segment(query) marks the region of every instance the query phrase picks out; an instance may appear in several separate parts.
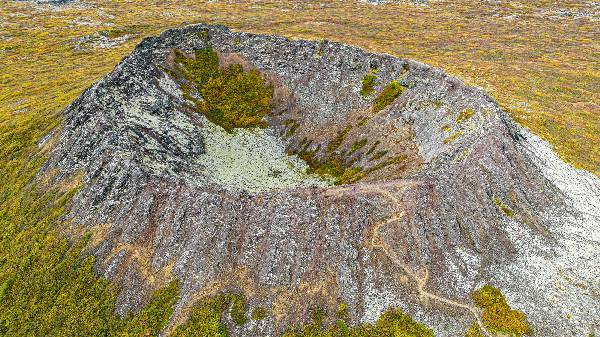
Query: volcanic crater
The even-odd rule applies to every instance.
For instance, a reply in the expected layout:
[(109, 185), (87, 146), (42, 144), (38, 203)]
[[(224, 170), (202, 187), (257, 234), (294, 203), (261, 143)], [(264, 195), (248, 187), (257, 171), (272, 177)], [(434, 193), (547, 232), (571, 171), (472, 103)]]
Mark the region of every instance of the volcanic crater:
[[(557, 270), (549, 269), (542, 280), (527, 268), (527, 262), (543, 256), (558, 267), (571, 242), (578, 242), (586, 252), (598, 249), (600, 186), (596, 178), (558, 161), (543, 142), (513, 121), (482, 89), (469, 86), (431, 66), (328, 41), (307, 41), (230, 31), (227, 27), (201, 24), (164, 32), (161, 36), (145, 39), (114, 71), (88, 89), (64, 111), (64, 123), (40, 145), (50, 145), (49, 159), (40, 172), (57, 181), (79, 177), (82, 184), (64, 218), (66, 233), (74, 238), (89, 230), (95, 235), (88, 252), (97, 258), (96, 271), (120, 286), (116, 309), (123, 315), (144, 305), (152, 292), (175, 278), (180, 279), (181, 295), (166, 334), (184, 321), (197, 300), (221, 292), (237, 292), (245, 297), (249, 308), (268, 308), (265, 320), (240, 325), (224, 317), (233, 336), (279, 335), (289, 326), (309, 320), (311, 310), (317, 307), (331, 313), (346, 304), (352, 325), (376, 320), (387, 308), (398, 307), (434, 330), (437, 336), (458, 336), (478, 321), (487, 336), (480, 313), (469, 294), (488, 282), (504, 290), (510, 303), (524, 311), (539, 336), (555, 336), (600, 324), (597, 298), (571, 285), (557, 305), (556, 292), (546, 286), (561, 278)], [(595, 290), (598, 286), (591, 265), (597, 258), (562, 266)], [(578, 186), (597, 200), (575, 201), (568, 186)], [(569, 224), (583, 224), (589, 233), (574, 233), (567, 242), (563, 234)], [(564, 184), (558, 184), (549, 167), (559, 167)], [(576, 313), (571, 321), (561, 319), (566, 309)], [(538, 306), (551, 304), (555, 307), (540, 311)]]

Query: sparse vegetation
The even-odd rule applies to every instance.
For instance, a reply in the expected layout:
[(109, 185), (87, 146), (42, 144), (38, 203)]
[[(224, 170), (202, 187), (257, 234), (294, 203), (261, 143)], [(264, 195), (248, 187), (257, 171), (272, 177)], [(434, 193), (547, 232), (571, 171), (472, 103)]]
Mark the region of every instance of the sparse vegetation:
[(507, 206), (503, 203), (502, 202), (499, 198), (495, 198), (494, 201), (495, 204), (503, 213), (509, 217), (513, 217), (514, 216), (514, 212)]
[(377, 76), (374, 74), (370, 73), (365, 75), (362, 80), (362, 87), (360, 92), (361, 96), (366, 97), (371, 95), (375, 93), (375, 89), (374, 88), (377, 83)]
[(386, 85), (384, 89), (374, 101), (373, 106), (373, 112), (376, 113), (382, 110), (389, 105), (392, 104), (395, 99), (400, 96), (405, 89), (406, 88), (396, 81), (393, 81)]
[(342, 144), (346, 138), (348, 134), (352, 128), (350, 125), (338, 132), (337, 136), (328, 145), (326, 149), (327, 153), (331, 154), (332, 153), (338, 149)]
[(332, 337), (336, 336), (343, 337), (395, 337), (399, 336), (406, 337), (434, 337), (433, 331), (422, 324), (414, 321), (411, 317), (403, 312), (399, 309), (390, 309), (383, 314), (374, 324), (364, 324), (354, 327), (348, 327), (345, 321), (341, 319), (337, 320), (335, 324), (324, 328), (322, 327), (323, 317), (313, 317), (313, 323), (300, 328), (292, 328), (285, 333), (282, 337)]
[(466, 121), (471, 118), (474, 114), (474, 110), (471, 108), (467, 108), (459, 113), (456, 119), (456, 123), (459, 124), (462, 122)]
[(251, 316), (254, 321), (259, 321), (263, 320), (266, 316), (266, 311), (263, 307), (259, 306), (255, 308), (254, 308), (252, 312)]
[(464, 134), (464, 132), (459, 130), (453, 133), (448, 137), (445, 139), (444, 140), (444, 144), (446, 144), (450, 143), (454, 141), (460, 137)]
[[(489, 285), (485, 285), (480, 289), (472, 293), (472, 298), (476, 306), (483, 309), (482, 321), (484, 325), (489, 331), (503, 333), (515, 337), (520, 337), (526, 335), (533, 335), (533, 330), (527, 322), (525, 314), (519, 310), (514, 310), (508, 305), (504, 296), (499, 289)], [(473, 328), (468, 331), (471, 332)], [(476, 334), (472, 336), (478, 336)]]
[(288, 128), (286, 132), (286, 136), (289, 137), (293, 136), (296, 132), (299, 126), (298, 122), (295, 120), (293, 119), (289, 119), (284, 121), (284, 125)]
[(183, 65), (181, 70), (187, 80), (192, 82), (202, 96), (201, 100), (194, 99), (190, 92), (193, 89), (188, 87), (187, 97), (195, 102), (197, 110), (202, 113), (212, 122), (224, 128), (228, 132), (232, 132), (236, 128), (251, 128), (255, 127), (266, 128), (267, 124), (264, 117), (272, 111), (270, 102), (273, 96), (273, 88), (265, 83), (258, 71), (252, 70), (245, 72), (240, 64), (232, 64), (223, 69), (219, 68), (219, 60), (216, 52), (210, 48), (195, 51), (195, 58), (187, 58), (181, 52), (177, 53), (176, 62)]
[(367, 144), (368, 140), (366, 139), (362, 139), (355, 141), (352, 145), (350, 151), (348, 155), (351, 155), (362, 148)]
[(364, 154), (368, 156), (369, 155), (373, 152), (380, 143), (380, 140), (377, 140), (369, 149), (369, 150)]

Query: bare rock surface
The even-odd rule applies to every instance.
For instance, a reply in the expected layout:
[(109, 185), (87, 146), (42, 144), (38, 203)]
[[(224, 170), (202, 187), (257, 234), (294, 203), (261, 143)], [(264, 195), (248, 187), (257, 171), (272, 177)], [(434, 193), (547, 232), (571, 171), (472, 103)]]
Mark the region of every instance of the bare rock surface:
[[(287, 325), (308, 320), (310, 308), (319, 305), (334, 313), (339, 303), (348, 303), (352, 322), (374, 321), (386, 308), (397, 306), (434, 329), (437, 336), (460, 336), (474, 320), (470, 292), (486, 283), (501, 287), (513, 307), (526, 311), (538, 336), (583, 336), (600, 324), (600, 182), (592, 175), (561, 162), (546, 144), (517, 124), (485, 93), (424, 64), (326, 41), (300, 41), (231, 31), (222, 26), (194, 25), (145, 39), (114, 71), (92, 86), (64, 111), (64, 121), (55, 134), (56, 142), (42, 171), (58, 180), (82, 173), (82, 185), (65, 217), (71, 227), (68, 233), (95, 232), (92, 252), (97, 258), (97, 272), (123, 287), (117, 301), (119, 313), (140, 309), (152, 291), (175, 277), (181, 279), (182, 295), (171, 324), (184, 321), (187, 310), (200, 297), (222, 291), (244, 292), (251, 309), (259, 305), (273, 312), (264, 321), (231, 328), (234, 336), (278, 335)], [(222, 64), (237, 63), (257, 70), (275, 86), (274, 111), (267, 118), (268, 128), (227, 133), (193, 110), (178, 81), (168, 74), (174, 48), (189, 53), (209, 46), (218, 52)], [(307, 164), (296, 155), (300, 149), (315, 152), (317, 159), (326, 156), (326, 147), (349, 128), (337, 151), (349, 156), (355, 166), (373, 170), (353, 184), (334, 186), (330, 180), (306, 173)], [(407, 89), (389, 105), (374, 113), (373, 99), (394, 79)], [(363, 77), (377, 70), (376, 94), (365, 97), (360, 94)], [(374, 160), (365, 153), (374, 145), (385, 155)], [(403, 158), (377, 170), (377, 165), (388, 158)], [(365, 138), (367, 145), (352, 153), (353, 144)], [(297, 123), (297, 132), (289, 133), (289, 119)]]

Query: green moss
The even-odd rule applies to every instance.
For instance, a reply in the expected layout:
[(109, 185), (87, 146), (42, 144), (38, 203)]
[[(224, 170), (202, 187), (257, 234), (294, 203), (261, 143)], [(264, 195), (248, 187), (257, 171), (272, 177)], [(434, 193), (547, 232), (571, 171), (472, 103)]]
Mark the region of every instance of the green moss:
[(320, 40), (317, 45), (316, 48), (315, 55), (317, 58), (321, 58), (323, 56), (324, 50), (324, 46), (325, 42), (324, 40)]
[(210, 36), (209, 35), (209, 29), (205, 28), (203, 28), (196, 33), (199, 38), (206, 40), (208, 40)]
[(368, 74), (363, 77), (362, 82), (362, 87), (360, 92), (361, 96), (366, 97), (371, 95), (375, 93), (375, 89), (374, 88), (377, 83), (377, 76), (373, 74)]
[(467, 332), (465, 336), (466, 337), (485, 337), (481, 331), (479, 324), (476, 322), (474, 322), (470, 327)]
[(495, 197), (494, 202), (499, 209), (506, 215), (510, 217), (514, 217), (514, 213), (509, 207), (502, 203), (502, 201), (498, 198), (496, 198)]
[(336, 137), (336, 138), (329, 143), (326, 149), (327, 153), (332, 153), (338, 149), (342, 144), (346, 138), (348, 134), (352, 128), (352, 126), (347, 126), (346, 128), (341, 131), (339, 131)]
[(338, 310), (336, 315), (337, 317), (338, 318), (345, 321), (348, 320), (349, 316), (349, 314), (348, 305), (345, 303), (340, 303), (338, 306)]
[(340, 175), (336, 182), (337, 185), (341, 185), (353, 183), (359, 180), (365, 176), (368, 172), (364, 170), (360, 167), (350, 167), (344, 171), (342, 175)]
[(292, 119), (286, 119), (283, 124), (288, 128), (286, 132), (286, 136), (289, 137), (293, 136), (296, 132), (299, 126), (298, 122), (296, 120)]
[(251, 316), (253, 320), (258, 321), (263, 320), (266, 316), (266, 311), (263, 307), (259, 306), (255, 308), (254, 308), (252, 312)]
[(156, 336), (166, 325), (173, 312), (173, 306), (178, 299), (179, 286), (177, 281), (172, 281), (168, 286), (156, 292), (146, 307), (141, 310), (138, 314), (132, 315), (123, 328), (119, 335), (124, 337), (133, 336)]
[(458, 124), (471, 118), (474, 114), (474, 110), (471, 108), (467, 108), (459, 113), (456, 119), (456, 123)]
[[(197, 304), (193, 308), (191, 315), (185, 323), (177, 327), (172, 335), (174, 337), (203, 337), (205, 336), (224, 337), (228, 336), (227, 326), (221, 320), (223, 314), (231, 307), (229, 314), (231, 318), (236, 325), (242, 325), (248, 322), (248, 318), (246, 315), (246, 301), (243, 295), (227, 293), (223, 293), (217, 295), (204, 298)], [(255, 321), (262, 319), (266, 316), (264, 310), (259, 307), (253, 311), (252, 317)]]
[(390, 309), (381, 316), (375, 324), (362, 324), (358, 326), (350, 328), (343, 320), (337, 320), (335, 324), (322, 329), (320, 322), (314, 322), (300, 328), (290, 328), (282, 337), (366, 337), (434, 337), (433, 331), (422, 324), (414, 321), (410, 316), (404, 313), (399, 309)]
[(231, 297), (232, 306), (230, 315), (235, 324), (240, 325), (245, 324), (248, 320), (246, 313), (246, 301), (244, 295), (238, 295), (232, 294)]
[[(273, 86), (267, 85), (258, 71), (252, 70), (245, 72), (240, 64), (234, 64), (220, 69), (218, 55), (210, 48), (196, 50), (194, 59), (188, 58), (178, 52), (176, 56), (176, 63), (181, 64), (180, 69), (187, 81), (192, 83), (202, 96), (203, 100), (195, 100), (197, 110), (202, 113), (212, 122), (224, 128), (228, 132), (232, 132), (236, 128), (251, 128), (255, 127), (266, 128), (268, 124), (263, 120), (271, 111), (271, 102), (273, 95)], [(190, 93), (191, 87), (185, 88), (188, 98), (193, 97)]]
[(514, 310), (508, 305), (504, 296), (499, 289), (486, 284), (485, 286), (472, 293), (472, 298), (476, 306), (483, 309), (482, 321), (486, 329), (492, 332), (498, 332), (508, 334), (511, 336), (520, 337), (524, 335), (532, 335), (533, 331), (527, 322), (525, 314), (519, 310)]
[(369, 155), (373, 152), (380, 143), (380, 142), (378, 139), (369, 149), (369, 150), (364, 154), (368, 156)]
[(352, 145), (349, 153), (348, 154), (348, 155), (352, 155), (355, 152), (362, 148), (367, 144), (368, 140), (366, 139), (362, 139), (355, 141)]
[(319, 327), (319, 329), (322, 325), (324, 321), (326, 316), (325, 312), (323, 308), (324, 307), (318, 307), (314, 308), (311, 314), (311, 317), (314, 325)]
[(371, 161), (375, 161), (381, 158), (387, 154), (388, 152), (388, 150), (383, 150), (375, 153), (369, 160)]
[(227, 337), (228, 333), (227, 326), (221, 322), (222, 313), (227, 309), (230, 304), (231, 298), (228, 294), (222, 294), (216, 296), (204, 299), (199, 304), (195, 306), (190, 317), (184, 324), (177, 327), (172, 335), (174, 337), (202, 337), (206, 336), (217, 337)]
[(394, 100), (402, 94), (405, 89), (405, 87), (400, 84), (396, 81), (393, 81), (389, 83), (374, 101), (373, 108), (373, 112), (376, 113), (382, 110), (386, 107), (393, 103)]

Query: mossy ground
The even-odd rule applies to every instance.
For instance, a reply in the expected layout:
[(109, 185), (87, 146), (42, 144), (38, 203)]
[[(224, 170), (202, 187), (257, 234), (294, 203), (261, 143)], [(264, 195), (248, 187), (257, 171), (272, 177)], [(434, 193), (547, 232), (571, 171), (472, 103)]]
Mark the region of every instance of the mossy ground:
[(373, 324), (366, 323), (353, 327), (349, 327), (343, 319), (338, 319), (335, 324), (328, 326), (323, 326), (325, 316), (322, 311), (315, 311), (313, 314), (313, 319), (312, 323), (302, 327), (292, 328), (287, 331), (282, 337), (434, 337), (433, 331), (421, 323), (416, 322), (408, 315), (403, 312), (399, 309), (390, 309), (381, 315), (379, 319)]
[(374, 85), (375, 86), (376, 85), (377, 77), (375, 74), (368, 74), (363, 77), (362, 81), (362, 85), (360, 93), (363, 97), (367, 97), (375, 93)]
[(273, 87), (267, 84), (256, 69), (245, 72), (241, 64), (233, 64), (221, 69), (219, 65), (219, 59), (217, 54), (211, 47), (195, 51), (195, 58), (189, 58), (178, 52), (175, 60), (187, 81), (193, 84), (193, 88), (188, 87), (187, 91), (196, 90), (203, 96), (201, 100), (193, 99), (191, 93), (187, 92), (187, 97), (195, 101), (197, 110), (202, 113), (212, 122), (224, 128), (228, 133), (237, 128), (267, 128), (265, 116), (271, 112), (271, 101), (273, 97)]
[(405, 87), (400, 84), (396, 81), (392, 81), (386, 85), (382, 91), (373, 102), (373, 112), (377, 113), (382, 110), (386, 107), (393, 103), (396, 98), (400, 96), (405, 89)]
[[(533, 335), (533, 330), (527, 321), (524, 313), (518, 310), (514, 310), (507, 304), (506, 299), (499, 289), (489, 285), (486, 285), (471, 294), (476, 306), (483, 310), (482, 320), (484, 325), (490, 332), (499, 333), (513, 337), (520, 337), (526, 335)], [(472, 336), (477, 337), (480, 333), (478, 328), (472, 327), (467, 334), (468, 337)]]

